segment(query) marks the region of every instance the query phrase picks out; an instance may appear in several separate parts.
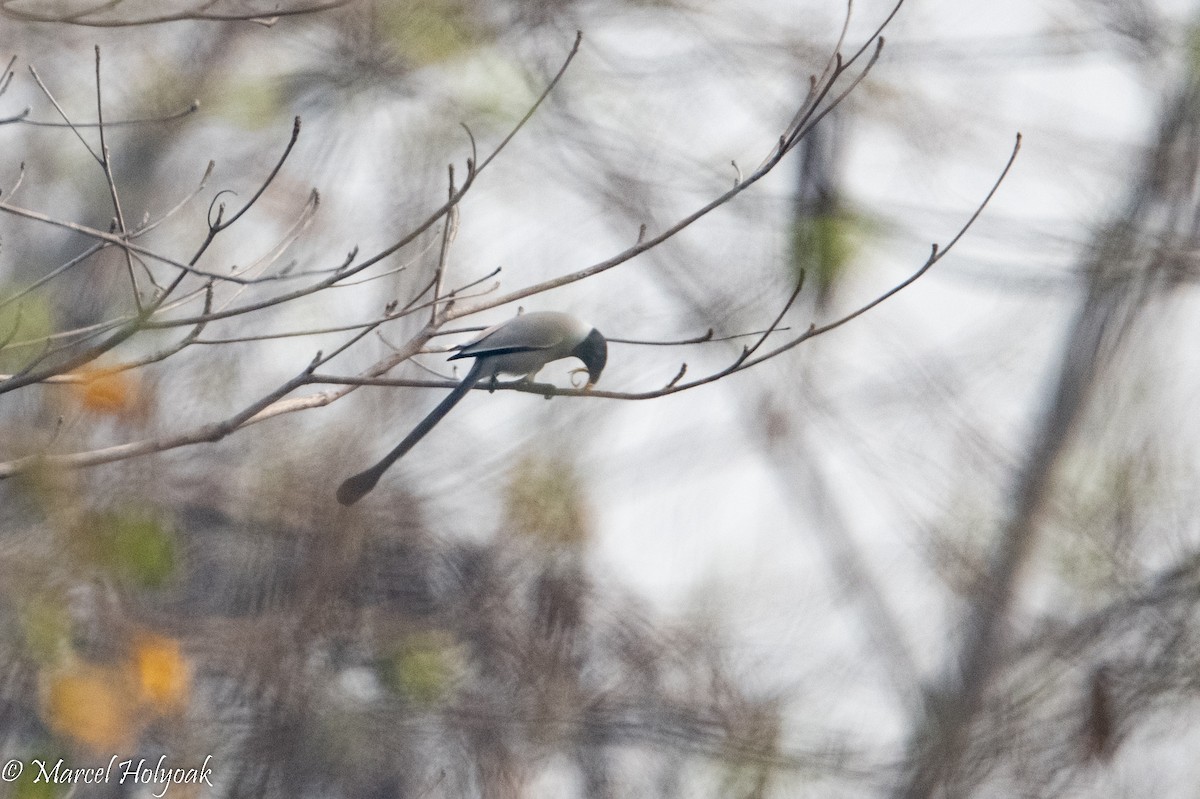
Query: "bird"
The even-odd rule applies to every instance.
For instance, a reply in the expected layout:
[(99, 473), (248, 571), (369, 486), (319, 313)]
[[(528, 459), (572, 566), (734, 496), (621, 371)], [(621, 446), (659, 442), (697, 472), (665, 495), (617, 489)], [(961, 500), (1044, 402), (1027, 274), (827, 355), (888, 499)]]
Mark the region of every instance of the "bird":
[(337, 501), (346, 506), (352, 505), (372, 490), (384, 472), (416, 444), (480, 381), (489, 380), (494, 384), (500, 374), (515, 376), (529, 382), (546, 364), (573, 356), (583, 363), (588, 373), (587, 390), (596, 384), (607, 362), (607, 340), (595, 327), (567, 313), (548, 311), (523, 313), (487, 329), (474, 339), (462, 345), (448, 360), (475, 358), (474, 363), (464, 378), (399, 444), (372, 467), (345, 480), (337, 490)]

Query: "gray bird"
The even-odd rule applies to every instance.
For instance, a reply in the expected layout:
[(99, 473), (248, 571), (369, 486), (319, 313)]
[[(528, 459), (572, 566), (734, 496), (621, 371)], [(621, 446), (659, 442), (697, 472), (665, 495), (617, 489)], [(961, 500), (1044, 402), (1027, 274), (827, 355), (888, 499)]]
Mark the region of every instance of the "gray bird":
[(592, 326), (568, 314), (557, 312), (530, 312), (484, 330), (477, 338), (465, 344), (449, 359), (474, 358), (474, 363), (465, 377), (409, 434), (406, 438), (374, 466), (344, 481), (337, 491), (337, 500), (344, 505), (351, 505), (372, 490), (383, 473), (423, 437), (481, 380), (495, 381), (500, 374), (515, 376), (530, 380), (549, 362), (576, 356), (588, 370), (588, 389), (598, 381), (607, 359), (607, 342), (603, 335)]

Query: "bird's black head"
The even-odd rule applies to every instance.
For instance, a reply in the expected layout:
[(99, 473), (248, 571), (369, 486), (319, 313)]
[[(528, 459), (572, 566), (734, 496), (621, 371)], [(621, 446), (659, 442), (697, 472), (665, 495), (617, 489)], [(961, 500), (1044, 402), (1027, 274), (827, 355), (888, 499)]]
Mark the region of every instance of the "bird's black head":
[(588, 387), (592, 386), (598, 381), (607, 361), (607, 343), (605, 337), (597, 330), (593, 328), (583, 341), (571, 353), (583, 362), (589, 372)]

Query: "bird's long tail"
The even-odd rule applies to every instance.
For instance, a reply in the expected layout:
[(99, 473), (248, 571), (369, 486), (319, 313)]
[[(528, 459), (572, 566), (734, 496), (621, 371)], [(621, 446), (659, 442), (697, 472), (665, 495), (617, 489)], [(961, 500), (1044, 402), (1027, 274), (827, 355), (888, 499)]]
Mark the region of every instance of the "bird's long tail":
[(345, 480), (338, 489), (337, 498), (340, 503), (347, 506), (356, 502), (372, 490), (384, 472), (427, 434), (473, 387), (478, 382), (482, 369), (482, 359), (477, 359), (468, 373), (463, 379), (398, 445), (376, 464), (370, 468)]

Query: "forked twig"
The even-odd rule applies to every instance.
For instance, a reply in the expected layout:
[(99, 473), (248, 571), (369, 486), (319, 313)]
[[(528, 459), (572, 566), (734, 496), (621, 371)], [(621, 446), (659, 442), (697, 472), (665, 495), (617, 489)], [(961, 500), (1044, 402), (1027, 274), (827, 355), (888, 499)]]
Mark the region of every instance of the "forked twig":
[[(474, 135), (466, 128), (472, 151), (461, 186), (451, 176), (446, 201), (398, 240), (359, 262), (355, 253), (321, 279), (294, 290), (224, 309), (214, 308), (213, 287), (226, 278), (196, 267), (216, 236), (242, 218), (272, 184), (295, 145), (301, 124), (297, 118), (284, 153), (247, 203), (229, 216), (216, 199), (205, 239), (186, 262), (161, 256), (131, 241), (144, 230), (128, 231), (118, 212), (118, 234), (75, 228), (96, 237), (95, 247), (121, 245), (129, 255), (159, 260), (177, 269), (177, 274), (135, 317), (114, 322), (95, 346), (66, 358), (52, 368), (36, 369), (18, 377), (0, 380), (0, 392), (59, 376), (109, 351), (142, 330), (191, 326), (188, 336), (160, 353), (165, 357), (202, 340), (199, 335), (207, 323), (280, 305), (331, 287), (350, 284), (353, 277), (402, 249), (444, 218), (438, 267), (432, 280), (400, 309), (390, 302), (381, 317), (362, 324), (247, 337), (242, 340), (341, 332), (351, 333), (339, 346), (315, 357), (299, 374), (252, 402), (237, 414), (178, 435), (147, 439), (88, 452), (20, 459), (0, 465), (0, 478), (14, 474), (38, 461), (71, 467), (92, 465), (219, 439), (249, 424), (332, 402), (362, 385), (416, 385), (446, 387), (449, 381), (411, 381), (383, 377), (389, 370), (420, 352), (433, 337), (449, 333), (445, 322), (590, 277), (627, 261), (664, 242), (750, 187), (772, 170), (806, 133), (855, 89), (876, 64), (883, 41), (876, 33), (847, 61), (836, 52), (768, 159), (752, 173), (739, 176), (735, 185), (658, 234), (648, 234), (642, 226), (636, 243), (613, 257), (562, 276), (473, 304), (454, 304), (465, 292), (494, 274), (444, 294), (447, 253), (454, 236), (457, 208), (479, 173), (501, 153), (559, 83), (580, 48), (581, 36), (577, 35), (568, 56), (536, 101), (488, 156), (479, 161)], [(658, 388), (644, 392), (587, 391), (523, 382), (498, 384), (500, 388), (539, 394), (622, 399), (648, 399), (695, 388), (778, 356), (806, 340), (846, 324), (913, 283), (947, 253), (975, 221), (1009, 171), (1020, 140), (995, 185), (964, 226), (942, 250), (935, 247), (927, 262), (913, 275), (855, 311), (820, 327), (814, 326), (768, 350), (769, 340), (788, 329), (781, 324), (802, 289), (803, 278), (766, 329), (752, 333), (754, 339), (731, 366), (686, 382), (686, 363)], [(427, 308), (432, 310), (424, 327), (361, 375), (341, 377), (317, 371), (389, 320)], [(187, 276), (205, 277), (204, 307), (198, 316), (164, 319), (164, 311), (186, 301), (171, 295)], [(833, 93), (834, 84), (873, 45), (873, 54), (841, 92)], [(302, 385), (331, 384), (339, 387), (300, 397), (287, 396)], [(687, 344), (728, 340), (737, 336), (714, 338), (711, 330), (703, 336), (674, 343)], [(0, 202), (0, 210), (36, 218), (35, 214)], [(101, 116), (101, 165), (107, 161)], [(614, 339), (614, 343), (669, 343)], [(145, 359), (127, 364), (132, 369), (149, 362)], [(0, 12), (9, 6), (9, 0), (0, 0)], [(844, 25), (837, 50), (846, 35)]]

